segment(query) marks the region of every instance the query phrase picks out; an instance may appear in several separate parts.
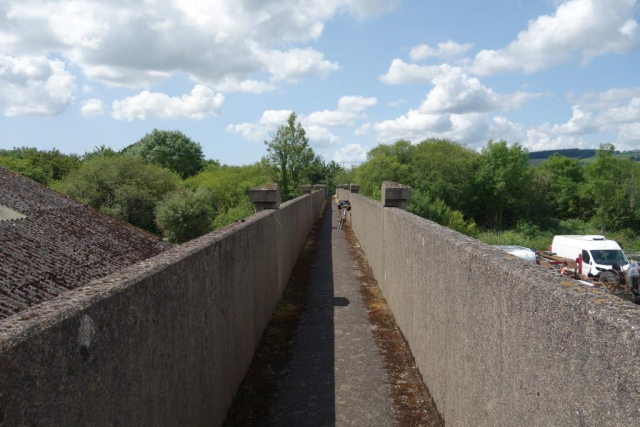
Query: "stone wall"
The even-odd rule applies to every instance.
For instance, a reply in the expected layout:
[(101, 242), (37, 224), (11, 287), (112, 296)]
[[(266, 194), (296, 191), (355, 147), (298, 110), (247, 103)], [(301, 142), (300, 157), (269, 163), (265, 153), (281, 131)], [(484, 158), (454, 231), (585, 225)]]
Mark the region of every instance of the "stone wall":
[(325, 191), (318, 191), (283, 204), (278, 210), (267, 210), (113, 274), (14, 316), (0, 325), (0, 425), (110, 426), (119, 425), (161, 426), (191, 426), (220, 425), (236, 391), (247, 370), (258, 342), (286, 283), (324, 199)]
[(350, 200), (352, 207), (349, 219), (377, 280), (412, 351), (416, 362), (445, 422), (452, 426), (627, 426), (640, 424), (640, 308), (628, 302), (531, 264), (473, 239), (397, 208), (385, 208), (378, 202), (339, 188), (337, 197)]

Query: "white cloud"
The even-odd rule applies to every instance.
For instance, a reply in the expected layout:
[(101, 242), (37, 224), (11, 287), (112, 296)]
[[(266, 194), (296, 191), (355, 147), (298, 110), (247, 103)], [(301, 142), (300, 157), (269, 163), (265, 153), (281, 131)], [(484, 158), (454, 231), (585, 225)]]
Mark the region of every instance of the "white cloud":
[(491, 121), (485, 113), (497, 111), (505, 111), (520, 108), (528, 99), (546, 95), (521, 92), (510, 94), (499, 94), (482, 84), (477, 78), (469, 76), (460, 68), (445, 64), (437, 67), (438, 71), (431, 80), (434, 86), (423, 101), (419, 109), (412, 109), (406, 114), (394, 119), (364, 125), (356, 130), (355, 135), (363, 135), (370, 129), (375, 130), (378, 140), (385, 142), (392, 142), (399, 139), (408, 139), (416, 142), (432, 137), (449, 138), (473, 145), (486, 143), (486, 139), (499, 124)]
[(338, 100), (337, 110), (327, 110), (317, 111), (307, 115), (300, 116), (301, 121), (304, 126), (335, 127), (352, 126), (355, 120), (367, 117), (363, 112), (366, 108), (377, 105), (377, 99), (373, 97), (366, 98), (361, 96), (343, 96)]
[(627, 149), (640, 149), (640, 122), (636, 122), (622, 125), (618, 134), (618, 148)]
[(423, 66), (415, 64), (409, 64), (397, 58), (393, 60), (387, 73), (379, 77), (379, 80), (385, 83), (390, 84), (417, 83), (428, 83), (442, 71), (438, 65), (429, 65)]
[[(311, 144), (318, 146), (334, 145), (340, 143), (340, 138), (331, 132), (328, 128), (337, 127), (353, 126), (355, 121), (367, 116), (361, 112), (371, 106), (376, 105), (377, 101), (374, 97), (367, 98), (360, 96), (342, 96), (338, 102), (338, 109), (317, 111), (307, 115), (298, 115), (298, 121), (303, 125)], [(270, 132), (274, 131), (277, 127), (286, 123), (292, 111), (288, 110), (265, 110), (257, 123), (249, 123), (229, 124), (226, 129), (227, 132), (237, 134), (246, 139), (257, 141), (263, 140)]]
[(340, 149), (335, 152), (332, 159), (338, 163), (343, 164), (352, 164), (364, 162), (366, 158), (367, 151), (363, 147), (358, 144), (348, 144), (348, 145)]
[(80, 109), (81, 114), (85, 117), (91, 117), (101, 115), (104, 113), (104, 105), (102, 101), (94, 98), (84, 101)]
[(270, 82), (248, 79), (244, 80), (240, 80), (232, 76), (225, 76), (223, 79), (216, 81), (209, 82), (209, 85), (219, 91), (227, 93), (236, 92), (242, 92), (259, 94), (276, 89), (276, 85)]
[(354, 120), (360, 116), (355, 113), (347, 111), (324, 110), (315, 112), (301, 118), (304, 125), (312, 125), (324, 127), (332, 127), (349, 126), (353, 125)]
[(413, 61), (417, 61), (428, 58), (450, 58), (464, 55), (473, 48), (474, 44), (470, 43), (460, 44), (450, 40), (438, 43), (437, 47), (432, 47), (427, 44), (420, 45), (412, 47), (410, 51), (409, 56)]
[(514, 123), (503, 117), (494, 117), (486, 113), (427, 115), (411, 109), (408, 114), (395, 119), (374, 123), (373, 128), (376, 132), (376, 137), (380, 142), (391, 143), (401, 139), (405, 139), (416, 143), (429, 138), (445, 138), (469, 145), (474, 148), (481, 148), (490, 140), (505, 140), (511, 143), (518, 142), (533, 151), (565, 147), (587, 147), (587, 142), (583, 136), (562, 134), (554, 132), (551, 126), (546, 125), (529, 127), (519, 123)]
[(291, 110), (265, 110), (257, 123), (251, 123), (229, 124), (226, 128), (227, 133), (235, 133), (246, 139), (259, 142), (264, 140), (279, 126), (286, 124), (289, 117), (292, 112)]
[(285, 124), (292, 112), (291, 110), (266, 110), (263, 114), (259, 120), (259, 123), (264, 125), (276, 127)]
[(398, 4), (400, 0), (347, 0), (346, 3), (351, 12), (362, 18), (374, 15), (378, 15), (392, 10)]
[(239, 124), (229, 124), (226, 128), (226, 132), (230, 133), (234, 133), (239, 135), (246, 139), (254, 141), (263, 141), (268, 135), (268, 129), (264, 126), (259, 125), (251, 123), (241, 123)]
[(570, 94), (567, 97), (570, 102), (574, 105), (580, 105), (584, 108), (589, 109), (602, 109), (611, 108), (619, 105), (620, 102), (635, 97), (640, 97), (640, 87), (626, 87), (624, 88), (611, 88), (602, 92), (592, 92), (578, 95)]
[(504, 111), (521, 108), (525, 101), (531, 98), (541, 96), (540, 94), (535, 94), (520, 92), (505, 95), (496, 93), (482, 84), (477, 78), (468, 76), (460, 67), (453, 67), (446, 64), (440, 67), (442, 72), (432, 80), (434, 87), (428, 94), (425, 100), (420, 107), (420, 113), (452, 113), (461, 114), (475, 112)]
[(338, 111), (360, 112), (364, 111), (366, 108), (374, 106), (377, 104), (377, 99), (374, 97), (370, 97), (366, 98), (361, 96), (344, 96), (339, 99), (338, 104)]
[(74, 76), (67, 71), (63, 62), (59, 60), (50, 60), (43, 56), (19, 56), (13, 57), (0, 54), (0, 110), (6, 116), (29, 115), (53, 115), (61, 113), (65, 108), (73, 102), (76, 88), (74, 82)]
[(82, 88), (83, 93), (87, 93), (85, 94), (91, 93), (95, 90), (94, 89), (92, 86), (88, 85), (83, 85)]
[(221, 109), (224, 102), (224, 96), (203, 85), (195, 85), (190, 94), (175, 97), (171, 97), (163, 93), (152, 93), (148, 91), (144, 91), (137, 95), (113, 102), (112, 107), (112, 117), (118, 120), (144, 120), (148, 118), (199, 120), (218, 113)]
[(582, 102), (572, 105), (573, 114), (570, 119), (563, 123), (544, 123), (537, 125), (527, 125), (512, 122), (505, 117), (492, 115), (479, 109), (473, 112), (455, 113), (448, 112), (428, 113), (418, 110), (411, 110), (406, 114), (396, 118), (365, 125), (356, 130), (356, 134), (363, 134), (371, 128), (375, 131), (377, 140), (389, 143), (401, 139), (411, 140), (416, 143), (428, 138), (446, 138), (461, 142), (477, 148), (484, 146), (489, 139), (497, 140), (503, 139), (509, 142), (519, 142), (532, 151), (559, 148), (575, 147), (580, 148), (596, 147), (604, 140), (614, 142), (618, 149), (627, 150), (640, 148), (640, 87), (633, 88), (613, 88), (604, 92), (569, 96), (570, 100)]
[(361, 136), (366, 135), (369, 131), (371, 129), (372, 125), (371, 123), (364, 123), (354, 131), (354, 134), (357, 136)]
[(400, 100), (389, 101), (387, 105), (391, 107), (396, 107), (407, 102), (405, 99), (398, 99)]
[[(272, 89), (277, 83), (293, 83), (310, 76), (326, 76), (340, 67), (337, 63), (325, 58), (323, 53), (300, 44), (317, 39), (322, 35), (325, 23), (343, 13), (363, 18), (389, 11), (398, 1), (370, 0), (312, 0), (301, 2), (294, 0), (248, 1), (223, 0), (215, 1), (158, 0), (151, 2), (133, 2), (89, 0), (7, 0), (0, 4), (0, 51), (12, 55), (61, 56), (80, 68), (86, 77), (112, 85), (139, 88), (147, 88), (177, 73), (185, 73), (196, 82), (224, 91), (244, 91), (257, 93)], [(292, 43), (296, 43), (296, 48), (287, 48)], [(266, 73), (266, 79), (256, 79)]]
[(529, 22), (527, 30), (520, 32), (515, 40), (500, 50), (481, 50), (470, 64), (470, 70), (477, 75), (489, 75), (508, 72), (521, 71), (528, 73), (536, 72), (579, 56), (585, 62), (603, 54), (628, 52), (640, 45), (640, 31), (634, 17), (637, 10), (637, 0), (571, 0), (560, 3), (553, 15), (543, 15)]
[(312, 145), (320, 146), (324, 146), (335, 145), (340, 143), (340, 138), (332, 133), (327, 129), (322, 127), (316, 126), (310, 126), (305, 128), (306, 134), (309, 140)]
[(273, 81), (282, 81), (290, 83), (297, 83), (303, 78), (311, 76), (318, 76), (325, 77), (332, 72), (338, 70), (339, 66), (337, 63), (326, 60), (322, 53), (311, 48), (301, 49), (296, 48), (288, 51), (282, 51), (274, 50), (268, 51), (256, 50), (257, 57), (261, 58), (267, 69), (272, 75)]
[(393, 142), (399, 139), (407, 139), (413, 141), (418, 141), (446, 131), (451, 128), (451, 123), (447, 116), (434, 114), (424, 114), (412, 109), (407, 114), (391, 120), (386, 120), (372, 124), (372, 128), (376, 131), (377, 139), (382, 142)]

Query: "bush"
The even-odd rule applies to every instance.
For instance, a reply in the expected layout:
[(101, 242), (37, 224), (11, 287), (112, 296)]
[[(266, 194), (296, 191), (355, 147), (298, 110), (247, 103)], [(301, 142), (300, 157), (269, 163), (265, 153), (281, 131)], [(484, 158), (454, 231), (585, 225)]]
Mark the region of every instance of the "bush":
[(124, 156), (98, 159), (82, 163), (80, 168), (72, 172), (63, 180), (52, 184), (53, 188), (110, 215), (154, 233), (158, 232), (155, 221), (156, 204), (164, 198), (166, 194), (177, 189), (180, 182), (179, 177), (172, 172), (155, 165), (147, 164), (144, 160), (134, 157)]
[(524, 236), (532, 237), (536, 236), (540, 234), (540, 227), (526, 220), (521, 220), (517, 222), (516, 230), (520, 233), (526, 235)]
[(0, 157), (3, 159), (1, 165), (7, 168), (44, 184), (48, 184), (54, 181), (61, 179), (80, 166), (80, 161), (78, 155), (66, 155), (55, 149), (47, 151), (42, 151), (35, 148), (24, 147), (7, 150), (0, 150)]
[(477, 235), (476, 223), (472, 220), (466, 222), (461, 212), (454, 210), (447, 206), (445, 202), (438, 198), (433, 200), (425, 193), (415, 189), (412, 199), (410, 199), (408, 208), (410, 212), (433, 221), (464, 234), (474, 237)]
[(212, 204), (213, 195), (208, 189), (201, 187), (194, 191), (184, 188), (168, 194), (158, 205), (156, 216), (156, 223), (165, 238), (172, 242), (179, 243), (187, 241), (205, 234), (211, 230), (211, 224), (214, 214)]
[(490, 245), (516, 245), (537, 250), (547, 250), (548, 246), (552, 244), (553, 234), (551, 233), (544, 233), (538, 236), (528, 236), (522, 233), (511, 230), (502, 232), (488, 231), (478, 233), (477, 238), (483, 242)]
[(48, 178), (45, 172), (39, 167), (35, 167), (29, 160), (4, 156), (0, 156), (0, 166), (38, 182), (45, 184), (48, 182)]
[(213, 194), (214, 209), (216, 213), (223, 213), (238, 206), (243, 203), (249, 203), (249, 199), (248, 195), (251, 188), (256, 188), (271, 182), (268, 169), (259, 164), (245, 166), (226, 166), (219, 168), (210, 168), (185, 181), (190, 188), (207, 187)]
[(227, 210), (222, 212), (214, 218), (213, 225), (214, 229), (217, 229), (252, 215), (255, 213), (255, 207), (248, 198), (241, 200), (239, 204)]

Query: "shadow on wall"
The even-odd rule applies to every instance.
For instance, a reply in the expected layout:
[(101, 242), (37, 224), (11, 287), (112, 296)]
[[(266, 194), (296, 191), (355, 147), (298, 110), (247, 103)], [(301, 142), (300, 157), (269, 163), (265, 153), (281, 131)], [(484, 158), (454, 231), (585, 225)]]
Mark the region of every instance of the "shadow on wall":
[(293, 271), (289, 282), (260, 343), (246, 377), (242, 383), (225, 422), (226, 426), (287, 425), (303, 426), (334, 425), (336, 416), (335, 397), (334, 306), (348, 306), (349, 300), (343, 297), (334, 297), (334, 287), (331, 236), (332, 228), (331, 203), (326, 203), (323, 216), (314, 229)]

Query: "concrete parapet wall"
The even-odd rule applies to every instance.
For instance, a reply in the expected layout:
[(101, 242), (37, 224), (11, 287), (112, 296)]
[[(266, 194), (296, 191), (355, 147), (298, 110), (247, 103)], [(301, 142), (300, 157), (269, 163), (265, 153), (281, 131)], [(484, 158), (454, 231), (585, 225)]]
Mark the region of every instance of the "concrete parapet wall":
[(322, 205), (325, 192), (317, 191), (284, 204), (277, 210), (265, 210), (237, 223), (170, 250), (9, 318), (0, 325), (0, 425), (94, 426), (134, 425), (145, 426), (191, 426), (220, 425), (253, 356), (254, 351)]
[(453, 426), (640, 426), (640, 308), (628, 302), (526, 262), (476, 240), (396, 208), (382, 208), (381, 203), (356, 194), (349, 194), (352, 207), (349, 218), (353, 229), (400, 327), (409, 343), (416, 362), (446, 424)]

